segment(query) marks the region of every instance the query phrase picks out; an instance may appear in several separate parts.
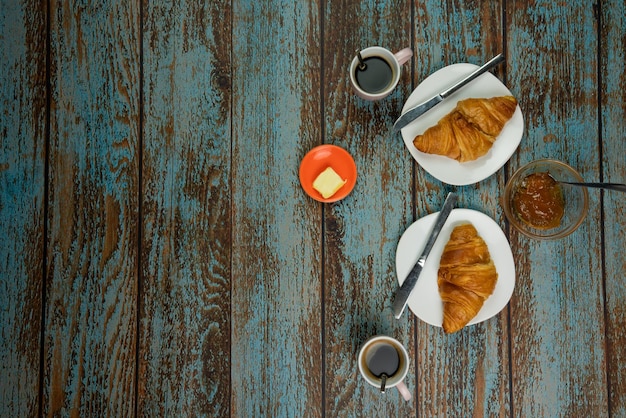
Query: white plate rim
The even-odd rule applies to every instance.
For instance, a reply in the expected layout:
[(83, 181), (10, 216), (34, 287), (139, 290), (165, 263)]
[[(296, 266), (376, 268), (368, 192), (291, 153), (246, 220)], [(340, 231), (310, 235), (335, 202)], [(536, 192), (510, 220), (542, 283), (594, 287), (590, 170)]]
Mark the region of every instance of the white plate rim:
[[(430, 325), (441, 327), (443, 319), (443, 305), (438, 291), (437, 274), (440, 258), (455, 226), (465, 222), (471, 222), (476, 228), (478, 233), (486, 242), (498, 273), (498, 279), (493, 294), (487, 299), (479, 312), (467, 325), (473, 325), (489, 319), (498, 314), (509, 302), (514, 291), (516, 277), (514, 260), (510, 245), (504, 233), (497, 223), (489, 216), (476, 210), (461, 208), (453, 209), (427, 259), (415, 288), (408, 300), (408, 308), (419, 318)], [(438, 212), (420, 218), (408, 227), (402, 235), (398, 243), (396, 254), (396, 271), (399, 284), (403, 283), (410, 270), (417, 260), (423, 248), (437, 216)]]
[[(506, 95), (513, 95), (507, 87), (496, 77), (490, 73), (484, 73), (474, 81), (465, 86), (414, 122), (401, 129), (402, 136), (406, 147), (418, 164), (437, 179), (448, 184), (462, 186), (476, 183), (490, 176), (500, 169), (510, 158), (519, 146), (524, 132), (524, 121), (521, 109), (518, 105), (511, 119), (506, 124), (489, 152), (485, 155), (473, 161), (462, 163), (448, 157), (424, 153), (416, 149), (413, 143), (413, 138), (435, 124), (447, 114), (454, 109), (458, 101), (472, 97), (490, 97)], [(419, 84), (407, 99), (403, 108), (402, 113), (442, 91), (475, 70), (478, 66), (467, 63), (457, 63), (445, 67), (432, 74)]]

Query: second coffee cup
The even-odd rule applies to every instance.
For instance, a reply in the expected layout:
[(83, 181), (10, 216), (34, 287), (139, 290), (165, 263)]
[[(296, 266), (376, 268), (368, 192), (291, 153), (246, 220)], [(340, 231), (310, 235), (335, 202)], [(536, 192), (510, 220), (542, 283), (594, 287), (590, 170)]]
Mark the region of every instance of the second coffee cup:
[(409, 356), (407, 351), (403, 345), (397, 340), (391, 337), (382, 335), (378, 335), (370, 338), (361, 347), (358, 356), (358, 367), (360, 372), (363, 377), (369, 384), (378, 388), (384, 393), (386, 389), (393, 387), (397, 389), (405, 400), (410, 400), (412, 396), (404, 381), (409, 369)]
[(378, 46), (375, 46), (366, 48), (359, 52), (352, 62), (349, 69), (351, 84), (356, 94), (363, 99), (372, 101), (379, 100), (389, 95), (397, 85), (400, 78), (401, 66), (408, 61), (412, 57), (413, 53), (410, 48), (405, 48), (399, 51), (395, 54), (385, 48)]

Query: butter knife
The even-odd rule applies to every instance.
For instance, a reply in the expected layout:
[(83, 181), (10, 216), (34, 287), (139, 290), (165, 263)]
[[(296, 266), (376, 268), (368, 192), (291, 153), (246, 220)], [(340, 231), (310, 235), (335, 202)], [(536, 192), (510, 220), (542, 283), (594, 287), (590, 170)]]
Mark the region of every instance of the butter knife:
[(397, 119), (393, 126), (391, 136), (393, 137), (397, 132), (431, 109), (458, 90), (484, 73), (499, 64), (505, 60), (504, 54), (499, 54), (475, 70), (466, 77), (444, 91), (408, 110)]
[(408, 299), (416, 284), (430, 252), (436, 241), (439, 234), (456, 203), (457, 197), (455, 193), (451, 192), (446, 197), (443, 207), (438, 215), (432, 230), (421, 255), (396, 293), (393, 303), (394, 316), (399, 320), (407, 304)]

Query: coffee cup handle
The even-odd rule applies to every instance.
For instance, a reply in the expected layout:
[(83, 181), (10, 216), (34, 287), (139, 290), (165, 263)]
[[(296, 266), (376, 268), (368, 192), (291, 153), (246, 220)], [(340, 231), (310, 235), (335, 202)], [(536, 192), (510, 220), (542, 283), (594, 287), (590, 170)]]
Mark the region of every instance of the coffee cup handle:
[(395, 386), (398, 390), (405, 401), (407, 401), (411, 400), (412, 396), (408, 388), (404, 382), (405, 381), (402, 381)]
[(413, 51), (409, 48), (405, 48), (395, 53), (394, 55), (400, 65), (402, 65), (406, 63), (412, 56), (413, 55)]

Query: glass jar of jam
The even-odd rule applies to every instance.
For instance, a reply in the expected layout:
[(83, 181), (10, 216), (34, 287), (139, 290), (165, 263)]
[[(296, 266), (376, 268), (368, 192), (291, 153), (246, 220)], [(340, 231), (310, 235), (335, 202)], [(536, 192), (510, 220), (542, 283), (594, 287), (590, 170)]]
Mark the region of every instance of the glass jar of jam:
[(547, 172), (538, 172), (529, 175), (524, 178), (515, 192), (513, 198), (513, 209), (520, 220), (529, 225), (537, 229), (551, 229), (559, 226), (564, 213), (564, 208), (565, 204), (561, 187)]

